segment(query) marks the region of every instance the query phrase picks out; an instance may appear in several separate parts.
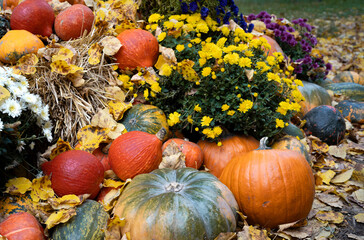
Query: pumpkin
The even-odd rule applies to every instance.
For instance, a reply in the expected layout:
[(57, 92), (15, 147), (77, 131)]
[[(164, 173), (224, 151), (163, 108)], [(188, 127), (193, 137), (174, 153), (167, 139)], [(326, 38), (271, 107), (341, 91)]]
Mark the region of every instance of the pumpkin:
[(125, 188), (117, 202), (112, 213), (126, 220), (126, 224), (122, 229), (120, 237), (125, 233), (129, 232), (131, 239), (156, 240), (160, 240), (171, 239), (175, 240), (198, 239), (204, 239), (213, 240), (222, 232), (235, 232), (238, 206), (231, 191), (214, 176), (206, 172), (201, 172), (191, 168), (183, 168), (175, 170), (165, 168), (156, 170), (148, 174), (142, 174), (135, 177)]
[(325, 105), (321, 105), (313, 109), (306, 114), (303, 118), (306, 122), (303, 129), (307, 135), (312, 135), (318, 137), (322, 141), (330, 145), (337, 145), (344, 137), (346, 128), (345, 121), (343, 117), (340, 112), (333, 107)]
[(211, 142), (207, 140), (200, 140), (197, 144), (201, 147), (203, 154), (204, 164), (213, 175), (219, 178), (223, 170), (230, 160), (236, 155), (245, 152), (253, 150), (259, 147), (259, 142), (255, 138), (251, 136), (237, 135), (228, 134), (221, 139), (222, 146), (218, 146), (216, 142)]
[(111, 168), (109, 162), (108, 152), (105, 152), (104, 148), (101, 146), (97, 148), (91, 153), (100, 161), (104, 168), (104, 171), (110, 170)]
[(339, 83), (333, 83), (326, 86), (326, 89), (332, 91), (333, 94), (338, 95), (344, 95), (350, 98), (351, 99), (358, 101), (364, 101), (364, 86), (360, 84), (349, 82), (341, 82)]
[(48, 3), (47, 1), (43, 0), (25, 0), (15, 7), (11, 15), (10, 20), (10, 25), (12, 30), (26, 30), (36, 35), (40, 35), (48, 37), (53, 33), (53, 26), (55, 19), (55, 15), (52, 7)]
[(286, 149), (296, 151), (300, 153), (304, 156), (308, 163), (310, 163), (311, 162), (309, 154), (307, 149), (305, 145), (295, 137), (291, 136), (283, 136), (274, 142), (271, 147), (273, 149)]
[(9, 30), (0, 40), (0, 61), (4, 63), (14, 63), (23, 56), (30, 53), (37, 53), (38, 49), (43, 48), (44, 46), (43, 42), (36, 36), (28, 31), (24, 30)]
[(279, 45), (275, 40), (275, 39), (272, 38), (266, 35), (261, 35), (263, 36), (256, 36), (252, 38), (255, 39), (253, 38), (258, 38), (262, 37), (266, 39), (268, 43), (271, 47), (271, 49), (264, 49), (265, 52), (268, 53), (268, 56), (273, 56), (273, 53), (278, 52), (282, 53), (283, 57), (284, 56), (284, 52), (283, 51)]
[(203, 153), (199, 145), (197, 145), (197, 144), (184, 139), (176, 138), (172, 138), (163, 143), (162, 147), (162, 151), (164, 151), (169, 145), (172, 141), (176, 143), (178, 146), (180, 150), (185, 156), (185, 161), (186, 167), (190, 167), (193, 168), (198, 169), (201, 167), (203, 160)]
[(72, 39), (76, 39), (82, 36), (85, 32), (89, 33), (92, 27), (94, 19), (94, 14), (92, 10), (88, 7), (82, 4), (75, 4), (62, 11), (58, 14), (55, 20), (54, 27), (56, 35), (61, 39), (66, 41)]
[(101, 204), (93, 200), (86, 200), (85, 202), (76, 208), (76, 216), (72, 217), (70, 220), (65, 223), (58, 224), (55, 228), (52, 234), (52, 239), (55, 240), (102, 240), (106, 237), (104, 232), (106, 229), (109, 216), (110, 215), (106, 212)]
[(338, 74), (333, 78), (333, 82), (337, 83), (342, 82), (350, 82), (359, 84), (364, 85), (364, 78), (362, 77), (357, 73), (353, 71), (344, 71)]
[(0, 3), (3, 10), (12, 10), (19, 4), (19, 0), (0, 0)]
[(104, 168), (100, 161), (92, 154), (81, 150), (71, 150), (69, 151), (63, 152), (58, 155), (52, 160), (41, 165), (43, 172), (51, 177), (51, 181), (52, 187), (55, 193), (60, 196), (71, 194), (79, 195), (86, 194), (90, 194), (90, 199), (95, 198), (100, 190), (100, 186), (103, 181), (104, 175)]
[(25, 212), (20, 212), (18, 213), (14, 213), (7, 217), (4, 221), (0, 223), (0, 234), (4, 237), (9, 240), (17, 240), (21, 239), (34, 240), (41, 240), (45, 239), (43, 228), (35, 217), (29, 213)]
[(155, 169), (157, 169), (162, 159), (162, 141), (167, 131), (162, 127), (157, 134), (151, 134), (140, 131), (133, 131), (122, 134), (113, 141), (109, 149), (109, 161), (111, 168), (118, 177), (124, 181), (130, 178), (132, 178), (139, 174), (148, 173)]
[(66, 2), (66, 1), (72, 5), (77, 4), (85, 4), (83, 0), (60, 0), (60, 2)]
[(286, 134), (290, 136), (297, 137), (300, 139), (304, 138), (305, 136), (303, 131), (298, 127), (291, 122), (289, 122), (288, 126), (285, 126), (282, 131)]
[(22, 212), (27, 212), (32, 213), (37, 211), (37, 204), (34, 203), (29, 194), (26, 194), (22, 195), (6, 195), (1, 198), (0, 199), (0, 215), (7, 216), (15, 213)]
[(302, 154), (295, 151), (282, 149), (267, 149), (265, 144), (266, 138), (263, 138), (259, 149), (236, 155), (228, 164), (223, 171), (220, 179), (233, 193), (238, 203), (240, 209), (247, 218), (248, 224), (258, 224), (263, 227), (268, 228), (274, 228), (279, 225), (294, 222), (306, 218), (310, 211), (313, 203), (315, 192), (315, 183), (313, 174), (310, 166)]
[(343, 116), (346, 119), (353, 123), (358, 123), (363, 124), (364, 122), (364, 102), (359, 102), (352, 100), (343, 100), (336, 105), (335, 108), (340, 111), (340, 112)]
[(167, 119), (163, 111), (157, 107), (152, 105), (144, 104), (137, 104), (125, 112), (124, 116), (120, 122), (124, 125), (127, 131), (143, 131), (152, 134), (156, 134), (162, 127), (166, 129), (167, 133), (163, 139), (163, 141), (167, 140), (169, 133), (169, 131)]
[(157, 39), (149, 32), (145, 30), (141, 29), (129, 29), (120, 33), (117, 37), (122, 45), (118, 52), (114, 55), (119, 68), (124, 70), (128, 69), (132, 70), (138, 67), (152, 67), (157, 62), (159, 54), (159, 44)]
[(318, 106), (321, 105), (331, 105), (331, 97), (329, 93), (328, 93), (326, 89), (316, 84), (304, 81), (302, 81), (303, 85), (298, 87), (299, 90), (305, 99), (305, 101), (301, 101), (300, 103), (301, 107), (301, 111), (298, 115), (301, 117), (313, 108)]

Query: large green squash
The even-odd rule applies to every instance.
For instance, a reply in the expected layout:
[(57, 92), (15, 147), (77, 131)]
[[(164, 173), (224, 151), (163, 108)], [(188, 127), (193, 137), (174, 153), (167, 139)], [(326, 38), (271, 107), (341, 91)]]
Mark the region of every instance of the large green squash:
[(163, 140), (167, 139), (169, 134), (168, 125), (167, 119), (163, 111), (157, 107), (152, 105), (142, 104), (136, 104), (130, 109), (126, 112), (121, 122), (125, 127), (127, 131), (141, 131), (146, 132), (152, 134), (156, 134), (163, 126), (167, 130), (167, 134)]
[(311, 163), (310, 157), (305, 145), (295, 137), (291, 136), (282, 136), (284, 137), (280, 138), (273, 143), (271, 147), (273, 149), (286, 149), (295, 151), (300, 153), (304, 156), (308, 163)]
[(315, 107), (322, 105), (331, 105), (331, 97), (329, 94), (326, 89), (316, 84), (304, 81), (302, 81), (302, 82), (304, 86), (299, 86), (298, 88), (302, 95), (304, 96), (305, 100), (300, 103), (301, 107), (301, 111), (298, 115), (301, 117), (307, 113), (309, 111)]
[(67, 222), (56, 226), (52, 235), (52, 239), (55, 240), (103, 240), (105, 236), (104, 232), (107, 226), (107, 222), (109, 218), (109, 214), (106, 212), (101, 204), (93, 200), (86, 200), (83, 204), (77, 207), (76, 211), (77, 215), (73, 217)]
[(300, 128), (293, 124), (294, 123), (289, 122), (289, 125), (284, 127), (283, 130), (284, 133), (290, 136), (297, 137), (300, 139), (303, 139), (305, 136), (303, 132)]
[(213, 175), (209, 173), (198, 171), (192, 168), (183, 168), (176, 170), (166, 169), (158, 169), (148, 174), (142, 174), (135, 177), (129, 185), (125, 188), (114, 209), (113, 213), (118, 217), (125, 218), (126, 224), (122, 229), (121, 235), (129, 231), (131, 239), (150, 240), (204, 240), (202, 239), (214, 240), (220, 232), (234, 232), (237, 224), (236, 220), (238, 207), (236, 200), (230, 190)]
[(29, 194), (24, 194), (26, 195), (6, 195), (1, 198), (0, 199), (0, 215), (3, 216), (7, 216), (15, 213), (22, 212), (27, 212), (32, 213), (36, 212), (37, 208), (37, 204), (33, 202)]
[(351, 99), (358, 101), (364, 101), (364, 86), (360, 84), (349, 82), (342, 82), (338, 83), (333, 83), (326, 86), (326, 89), (330, 90), (336, 95), (344, 95), (350, 98)]
[(346, 118), (348, 120), (353, 123), (359, 123), (363, 124), (364, 122), (364, 102), (359, 102), (352, 100), (343, 100), (336, 105), (335, 108), (340, 111), (344, 118)]

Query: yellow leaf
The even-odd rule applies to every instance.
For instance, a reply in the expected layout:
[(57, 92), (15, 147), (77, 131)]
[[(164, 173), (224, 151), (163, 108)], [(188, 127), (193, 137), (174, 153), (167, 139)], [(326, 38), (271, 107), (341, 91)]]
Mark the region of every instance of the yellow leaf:
[(66, 222), (72, 217), (76, 215), (76, 210), (73, 208), (69, 208), (71, 209), (62, 209), (58, 211), (53, 213), (49, 216), (45, 222), (47, 229), (49, 229), (61, 223), (65, 223)]
[(9, 180), (5, 185), (7, 189), (6, 188), (5, 193), (16, 194), (23, 194), (29, 190), (31, 190), (32, 184), (32, 182), (28, 179), (24, 177), (20, 177), (18, 178), (14, 178)]
[(128, 181), (126, 182), (116, 181), (112, 179), (104, 179), (103, 186), (106, 187), (110, 187), (117, 188), (121, 186), (122, 186), (128, 182)]
[(33, 179), (32, 184), (32, 189), (30, 195), (32, 199), (34, 202), (38, 202), (41, 200), (46, 200), (49, 198), (53, 197), (55, 193), (54, 192), (51, 186), (51, 182), (49, 176), (46, 175), (46, 176), (39, 178)]
[(119, 34), (124, 31), (128, 29), (132, 29), (136, 28), (136, 27), (135, 23), (134, 23), (130, 21), (125, 19), (124, 21), (123, 21), (115, 27), (115, 31), (118, 35)]
[(114, 101), (119, 101), (124, 102), (125, 100), (125, 93), (120, 87), (114, 86), (110, 86), (112, 87), (105, 87), (105, 91), (107, 92), (107, 96), (114, 99), (112, 100)]
[(105, 142), (109, 139), (107, 135), (110, 130), (111, 129), (105, 128), (99, 128), (88, 125), (80, 129), (77, 133), (77, 138), (78, 140), (81, 145), (80, 149), (88, 152), (91, 153), (97, 148), (98, 148), (100, 143)]
[(105, 239), (122, 239), (120, 228), (124, 227), (126, 223), (126, 220), (123, 218), (121, 218), (116, 215), (112, 216), (114, 217), (109, 218), (106, 231), (105, 232)]
[(315, 216), (318, 220), (326, 222), (334, 223), (335, 224), (339, 224), (343, 222), (344, 220), (344, 216), (343, 214), (339, 212), (329, 211), (318, 211)]
[(354, 217), (357, 222), (364, 223), (364, 213), (360, 213), (354, 216)]
[(328, 185), (329, 185), (331, 180), (335, 175), (336, 173), (334, 171), (330, 170), (323, 172), (317, 172), (317, 175), (322, 179), (323, 183), (327, 184)]
[(100, 40), (100, 43), (103, 48), (103, 52), (108, 56), (112, 56), (116, 54), (122, 46), (121, 43), (118, 38), (111, 36), (107, 36)]
[(19, 70), (20, 73), (25, 74), (29, 74), (27, 75), (33, 74), (36, 72), (36, 68), (35, 67), (39, 61), (38, 57), (34, 54), (29, 54), (25, 55), (19, 59), (15, 68)]
[(364, 189), (360, 189), (356, 190), (356, 191), (352, 193), (352, 195), (356, 201), (361, 202), (359, 203), (364, 203)]
[(72, 61), (73, 56), (74, 58), (74, 53), (69, 49), (64, 47), (58, 51), (58, 53), (52, 56), (52, 62), (55, 62), (61, 60), (66, 61), (69, 65)]
[(118, 123), (117, 124), (116, 128), (110, 131), (107, 135), (110, 139), (114, 140), (115, 139), (121, 135), (127, 132), (126, 128), (125, 128), (124, 124)]
[(177, 70), (182, 73), (182, 74), (184, 78), (185, 79), (189, 81), (195, 82), (199, 81), (199, 77), (195, 70), (194, 71), (193, 67), (195, 63), (193, 61), (186, 59), (188, 60), (184, 60), (177, 65)]
[(74, 207), (79, 205), (82, 203), (79, 197), (73, 194), (68, 194), (70, 195), (65, 195), (60, 198), (52, 198), (48, 199), (48, 201), (52, 207), (52, 208), (56, 210), (73, 208)]
[(67, 74), (67, 79), (71, 81), (74, 87), (80, 87), (84, 85), (85, 84), (85, 80), (83, 78), (83, 72), (80, 72), (79, 70), (79, 72)]
[(108, 191), (101, 202), (102, 206), (103, 205), (105, 211), (107, 211), (107, 212), (114, 208), (119, 197), (122, 191), (122, 189), (120, 188), (112, 188), (109, 192)]
[(64, 141), (60, 138), (59, 138), (56, 144), (56, 147), (51, 151), (50, 158), (51, 160), (58, 155), (63, 152), (65, 152), (71, 150), (72, 150), (72, 148), (69, 142), (65, 141)]
[(325, 143), (317, 140), (312, 140), (312, 146), (314, 151), (321, 153), (327, 153), (329, 151), (329, 147), (328, 144)]
[(55, 61), (50, 64), (51, 68), (51, 71), (62, 75), (66, 75), (71, 73), (75, 73), (79, 71), (83, 71), (83, 68), (72, 64), (68, 64), (65, 60), (58, 60), (56, 61)]
[(91, 120), (91, 126), (96, 127), (103, 128), (107, 128), (111, 130), (115, 128), (117, 124), (113, 117), (109, 112), (108, 108), (104, 108), (106, 109), (98, 109), (98, 112), (95, 114)]
[(7, 89), (0, 85), (0, 104), (10, 97), (10, 93)]
[(125, 102), (115, 101), (109, 101), (108, 104), (109, 110), (110, 112), (113, 116), (116, 121), (118, 121), (122, 119), (125, 112), (132, 107), (132, 104), (130, 103), (126, 104)]
[(331, 181), (331, 183), (338, 184), (344, 183), (350, 179), (354, 171), (354, 169), (348, 169), (350, 170), (346, 170), (339, 174), (334, 177)]
[(94, 65), (99, 64), (101, 59), (101, 46), (97, 43), (95, 43), (91, 45), (88, 51), (89, 58), (88, 59), (89, 64)]
[(159, 70), (163, 64), (168, 63), (166, 64), (172, 65), (176, 65), (177, 63), (177, 58), (176, 58), (174, 50), (172, 48), (168, 48), (161, 46), (160, 49), (161, 54), (158, 59), (157, 64), (156, 62), (155, 67)]

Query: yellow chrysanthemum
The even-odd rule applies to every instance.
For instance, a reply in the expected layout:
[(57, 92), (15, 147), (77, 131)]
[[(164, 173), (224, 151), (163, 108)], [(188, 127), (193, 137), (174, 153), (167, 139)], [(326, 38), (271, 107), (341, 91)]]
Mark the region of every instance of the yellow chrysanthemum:
[(157, 38), (159, 42), (163, 41), (164, 40), (166, 36), (166, 32), (163, 32), (159, 34)]
[(211, 67), (207, 67), (203, 68), (201, 75), (202, 73), (202, 76), (206, 77), (210, 75), (211, 71)]
[(209, 126), (211, 122), (211, 121), (214, 119), (208, 116), (204, 116), (201, 120), (201, 126)]
[(249, 100), (246, 100), (242, 101), (239, 105), (238, 111), (245, 113), (246, 112), (252, 108), (253, 104), (253, 102)]
[(283, 128), (285, 126), (284, 121), (280, 119), (276, 119), (276, 128)]
[(229, 109), (231, 107), (229, 105), (225, 104), (224, 105), (223, 104), (221, 108), (223, 112), (224, 111), (225, 111)]
[(169, 114), (168, 123), (169, 126), (173, 126), (181, 121), (179, 120), (181, 119), (179, 119), (181, 115), (180, 113), (176, 112), (172, 113)]
[(176, 46), (176, 50), (180, 52), (184, 50), (185, 47), (183, 46), (185, 45), (179, 44)]
[(199, 112), (201, 112), (201, 106), (200, 108), (199, 104), (198, 104), (194, 106), (194, 111)]

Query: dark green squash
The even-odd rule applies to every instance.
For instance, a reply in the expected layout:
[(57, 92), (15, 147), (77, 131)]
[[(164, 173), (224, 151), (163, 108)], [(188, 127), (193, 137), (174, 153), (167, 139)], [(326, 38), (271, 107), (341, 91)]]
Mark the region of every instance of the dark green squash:
[(109, 214), (106, 212), (101, 204), (93, 200), (86, 200), (83, 204), (77, 207), (76, 211), (77, 215), (73, 217), (67, 222), (56, 226), (53, 232), (52, 237), (53, 240), (103, 240), (105, 236), (104, 231), (107, 227), (107, 222), (109, 218)]
[(337, 145), (344, 137), (346, 128), (345, 121), (341, 113), (333, 107), (325, 105), (322, 105), (314, 108), (310, 111), (304, 116), (303, 120), (306, 120), (305, 126), (304, 124), (303, 129), (307, 135), (312, 135), (318, 137), (322, 141), (330, 145)]
[(167, 130), (167, 134), (163, 140), (167, 139), (169, 134), (168, 125), (167, 119), (163, 111), (157, 107), (152, 105), (142, 104), (136, 104), (130, 109), (126, 112), (121, 122), (125, 127), (127, 131), (141, 131), (146, 132), (152, 134), (156, 134), (163, 126)]
[(322, 87), (316, 84), (304, 81), (302, 81), (302, 82), (304, 86), (299, 86), (298, 88), (301, 93), (305, 99), (305, 100), (300, 103), (301, 107), (301, 111), (298, 115), (301, 117), (307, 113), (309, 111), (315, 107), (322, 105), (331, 105), (331, 101), (332, 101), (331, 97), (325, 88)]
[(364, 102), (360, 102), (352, 100), (344, 100), (340, 102), (334, 107), (342, 113), (343, 117), (353, 123), (358, 123), (363, 124), (364, 122)]
[(33, 202), (29, 194), (25, 194), (23, 195), (6, 195), (1, 198), (0, 199), (0, 215), (6, 216), (14, 213), (23, 212), (27, 212), (32, 213), (36, 212), (37, 207), (36, 203)]
[(350, 98), (351, 99), (358, 101), (364, 101), (364, 86), (360, 84), (349, 82), (342, 82), (338, 83), (334, 83), (327, 85), (326, 89), (330, 90), (336, 95), (344, 95)]
[(236, 220), (238, 205), (231, 191), (214, 176), (210, 173), (204, 172), (191, 168), (183, 168), (175, 170), (165, 168), (155, 170), (148, 174), (142, 174), (135, 177), (130, 184), (126, 186), (113, 211), (114, 215), (125, 219), (126, 223), (121, 232), (120, 236), (129, 231), (131, 239), (144, 240), (185, 240), (200, 239), (213, 240), (222, 232), (234, 232), (237, 224)]
[(301, 139), (305, 137), (303, 132), (300, 128), (293, 124), (294, 123), (289, 122), (289, 125), (283, 128), (283, 132), (288, 135), (290, 136), (297, 137)]
[(303, 143), (296, 138), (297, 137), (289, 136), (282, 136), (284, 137), (280, 138), (273, 143), (271, 147), (273, 149), (286, 149), (295, 151), (300, 153), (304, 156), (308, 163), (311, 163), (311, 160), (308, 151)]

